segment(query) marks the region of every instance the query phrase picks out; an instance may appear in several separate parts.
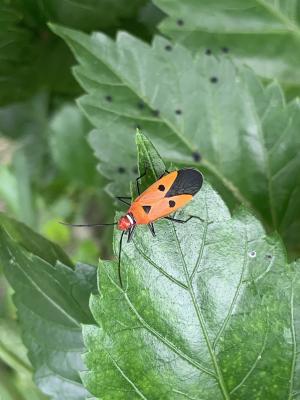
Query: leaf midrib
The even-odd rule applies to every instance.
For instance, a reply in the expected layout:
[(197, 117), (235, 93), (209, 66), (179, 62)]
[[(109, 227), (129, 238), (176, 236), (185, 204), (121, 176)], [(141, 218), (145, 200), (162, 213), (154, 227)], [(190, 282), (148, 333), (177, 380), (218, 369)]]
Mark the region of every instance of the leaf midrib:
[(293, 347), (293, 352), (291, 365), (290, 380), (289, 379), (290, 384), (289, 395), (288, 400), (291, 400), (294, 396), (293, 390), (294, 378), (296, 362), (297, 352), (296, 334), (295, 330), (294, 311), (294, 282), (292, 282), (291, 288), (290, 307), (291, 309), (290, 314), (291, 328), (291, 332)]
[(216, 379), (219, 385), (222, 395), (225, 400), (231, 400), (227, 389), (225, 383), (221, 369), (219, 365), (209, 338), (205, 322), (202, 312), (197, 303), (196, 297), (194, 291), (189, 275), (187, 267), (177, 234), (176, 230), (172, 222), (172, 227), (173, 229), (177, 247), (179, 249), (185, 276), (187, 281), (188, 291), (191, 297), (192, 302), (204, 337), (216, 374)]

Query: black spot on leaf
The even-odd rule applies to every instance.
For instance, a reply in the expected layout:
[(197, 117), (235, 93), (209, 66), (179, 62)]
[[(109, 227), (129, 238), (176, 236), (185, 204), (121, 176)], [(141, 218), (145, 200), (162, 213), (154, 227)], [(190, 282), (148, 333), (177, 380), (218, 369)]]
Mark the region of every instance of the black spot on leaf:
[(142, 110), (143, 108), (144, 110), (145, 106), (144, 102), (140, 101), (139, 103), (138, 101), (137, 107)]
[(176, 109), (175, 112), (177, 115), (181, 115), (182, 114), (182, 110), (180, 109)]
[(110, 95), (106, 95), (105, 98), (106, 101), (111, 102), (112, 102), (112, 96)]
[(165, 50), (167, 51), (171, 51), (172, 50), (172, 46), (168, 44), (168, 45), (165, 46)]
[(205, 54), (207, 55), (211, 55), (212, 53), (211, 49), (206, 49)]
[(124, 167), (120, 166), (118, 169), (118, 172), (122, 174), (126, 172), (124, 171), (126, 171)]
[(152, 112), (153, 116), (158, 117), (159, 117), (160, 113), (160, 111), (158, 110), (152, 110)]
[(229, 52), (229, 48), (227, 47), (222, 47), (221, 49), (223, 53), (228, 53)]
[(217, 83), (218, 82), (218, 78), (214, 76), (210, 78), (210, 82), (213, 83)]
[(182, 19), (178, 19), (177, 21), (177, 25), (179, 26), (183, 26), (184, 25), (184, 21)]
[(201, 155), (198, 151), (196, 151), (192, 153), (192, 156), (195, 162), (197, 162), (201, 161), (202, 156)]

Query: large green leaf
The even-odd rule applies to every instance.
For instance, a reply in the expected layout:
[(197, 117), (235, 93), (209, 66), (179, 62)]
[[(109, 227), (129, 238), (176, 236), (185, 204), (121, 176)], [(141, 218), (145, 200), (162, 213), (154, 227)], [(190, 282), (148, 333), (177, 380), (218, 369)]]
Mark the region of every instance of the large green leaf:
[[(123, 245), (122, 270), (125, 289), (121, 289), (117, 276), (116, 262), (102, 261), (99, 266), (99, 294), (92, 296), (90, 306), (98, 326), (84, 326), (84, 338), (88, 351), (84, 359), (89, 370), (81, 375), (86, 386), (98, 399), (152, 399), (176, 400), (185, 399), (202, 400), (233, 399), (278, 400), (300, 398), (299, 355), (297, 351), (299, 344), (300, 298), (300, 262), (288, 266), (283, 246), (277, 237), (267, 237), (261, 225), (247, 210), (241, 209), (232, 216), (220, 197), (207, 182), (192, 202), (176, 216), (183, 219), (190, 215), (200, 216), (204, 221), (192, 220), (185, 224), (177, 224), (164, 220), (158, 221), (155, 225), (157, 237), (153, 238), (147, 228), (139, 225), (133, 243)], [(159, 157), (150, 149), (151, 153), (146, 154), (152, 165), (159, 164)], [(116, 232), (114, 244), (117, 254), (120, 234)], [(145, 159), (145, 151), (139, 163), (141, 168)], [(144, 140), (144, 149), (150, 145)]]
[[(28, 350), (28, 356), (35, 371), (34, 375), (35, 381), (42, 391), (54, 399), (82, 400), (86, 398), (87, 392), (82, 385), (78, 372), (84, 368), (81, 358), (83, 349), (81, 323), (93, 323), (93, 319), (88, 308), (88, 300), (90, 293), (95, 289), (96, 273), (95, 268), (88, 265), (78, 264), (74, 270), (61, 262), (60, 252), (55, 249), (55, 245), (39, 237), (28, 228), (20, 230), (20, 226), (11, 222), (2, 224), (0, 235), (0, 263), (10, 284), (15, 291), (14, 300), (17, 309), (24, 342)], [(48, 243), (48, 253), (44, 253), (44, 243)], [(31, 246), (30, 241), (36, 243)]]
[(292, 88), (300, 95), (300, 88), (299, 54), (300, 48), (300, 9), (298, 0), (283, 0), (279, 1), (261, 0), (252, 0), (248, 1), (238, 0), (229, 1), (219, 0), (207, 0), (201, 1), (193, 0), (183, 1), (155, 0), (155, 3), (169, 16), (160, 24), (161, 31), (174, 39), (183, 43), (196, 52), (211, 52), (216, 55), (229, 52), (235, 59), (252, 67), (261, 77), (271, 79), (277, 78), (286, 88)]
[(120, 33), (115, 42), (99, 32), (90, 36), (54, 25), (53, 30), (67, 41), (80, 65), (75, 67), (75, 76), (88, 94), (79, 99), (80, 106), (96, 128), (90, 135), (90, 142), (100, 162), (99, 168), (102, 174), (115, 182), (111, 189), (115, 194), (122, 195), (128, 186), (128, 179), (132, 179), (135, 160), (134, 132), (137, 125), (146, 133), (160, 151), (165, 160), (185, 165), (192, 164), (201, 165), (209, 179), (224, 196), (230, 205), (239, 202), (245, 203), (255, 211), (268, 226), (276, 229), (283, 234), (290, 247), (297, 247), (300, 222), (300, 176), (298, 172), (300, 167), (300, 137), (298, 133), (300, 125), (299, 100), (286, 104), (280, 88), (276, 83), (264, 88), (248, 68), (237, 69), (227, 57), (217, 59), (213, 56), (199, 55), (194, 57), (187, 49), (179, 45), (171, 45), (167, 40), (160, 37), (155, 38), (152, 47), (125, 33)]

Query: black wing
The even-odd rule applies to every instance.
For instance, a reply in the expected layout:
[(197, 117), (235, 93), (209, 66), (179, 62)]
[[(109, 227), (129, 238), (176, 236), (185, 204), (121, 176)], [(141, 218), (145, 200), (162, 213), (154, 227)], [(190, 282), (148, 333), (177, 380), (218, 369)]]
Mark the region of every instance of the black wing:
[(167, 193), (166, 193), (165, 197), (172, 197), (177, 195), (188, 194), (193, 196), (199, 191), (202, 186), (203, 182), (203, 176), (198, 170), (190, 168), (186, 168), (188, 169), (183, 169), (179, 170), (176, 178), (174, 182)]

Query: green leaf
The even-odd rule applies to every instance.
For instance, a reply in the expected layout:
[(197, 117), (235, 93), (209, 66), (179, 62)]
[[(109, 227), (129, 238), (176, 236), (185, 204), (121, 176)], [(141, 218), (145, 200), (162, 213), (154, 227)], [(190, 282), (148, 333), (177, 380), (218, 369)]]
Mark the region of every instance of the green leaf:
[(36, 255), (50, 264), (55, 264), (57, 260), (66, 265), (73, 268), (73, 264), (69, 258), (61, 248), (56, 244), (44, 238), (29, 228), (24, 224), (13, 219), (9, 217), (4, 213), (0, 213), (0, 224), (5, 230), (8, 235), (23, 248), (27, 251)]
[(226, 2), (221, 0), (205, 1), (189, 0), (185, 2), (164, 0), (155, 0), (156, 5), (169, 16), (159, 25), (162, 32), (176, 41), (183, 43), (194, 51), (205, 53), (208, 49), (214, 54), (218, 56), (228, 52), (240, 63), (245, 63), (255, 70), (257, 74), (266, 79), (278, 79), (284, 86), (300, 93), (300, 81), (299, 62), (297, 54), (300, 49), (300, 11), (298, 2), (294, 0), (271, 1), (265, 0), (251, 0), (246, 2), (242, 0), (237, 0)]
[(96, 161), (92, 152), (86, 140), (86, 134), (90, 131), (91, 127), (89, 123), (76, 106), (69, 105), (65, 105), (55, 114), (50, 123), (50, 144), (53, 157), (57, 165), (70, 181), (85, 186), (90, 186), (96, 183), (97, 179), (96, 170)]
[[(19, 326), (14, 320), (6, 318), (0, 318), (0, 358), (5, 364), (5, 365), (10, 367), (7, 374), (1, 369), (5, 369), (0, 362), (1, 377), (0, 380), (0, 398), (7, 400), (12, 398), (8, 396), (14, 394), (16, 400), (40, 400), (46, 398), (32, 382), (32, 368), (27, 356), (27, 351), (21, 339), (21, 334)], [(9, 391), (10, 395), (6, 392)]]
[(8, 319), (0, 318), (0, 359), (12, 368), (21, 373), (27, 374), (31, 372), (31, 366), (27, 357), (26, 353), (26, 349), (23, 344), (20, 336), (19, 327), (15, 321)]
[[(83, 349), (81, 323), (94, 323), (88, 307), (89, 294), (94, 291), (96, 278), (96, 269), (88, 265), (80, 264), (73, 269), (61, 263), (54, 253), (52, 256), (56, 262), (50, 262), (40, 254), (26, 251), (13, 239), (8, 235), (5, 228), (0, 228), (0, 261), (9, 282), (15, 292), (14, 301), (17, 308), (24, 342), (28, 350), (28, 356), (35, 371), (34, 376), (36, 383), (42, 391), (53, 399), (65, 399), (84, 400), (88, 394), (82, 385), (78, 372), (84, 368), (81, 358)], [(51, 245), (49, 241), (48, 253), (51, 253)], [(48, 242), (44, 239), (40, 239), (39, 243)], [(27, 236), (31, 235), (28, 228)]]
[(25, 101), (14, 103), (0, 108), (0, 133), (12, 139), (18, 139), (22, 137), (32, 135), (36, 137), (41, 135), (47, 122), (49, 103), (49, 97), (44, 93), (33, 96)]
[(166, 169), (164, 164), (162, 160), (159, 156), (155, 148), (149, 140), (137, 129), (136, 137), (136, 141), (138, 156), (138, 162), (140, 175), (146, 175), (142, 179), (141, 186), (141, 190), (144, 190), (157, 180), (164, 174)]
[[(88, 369), (82, 375), (84, 383), (90, 392), (100, 399), (163, 399), (167, 400), (194, 399), (208, 400), (215, 399), (266, 399), (279, 400), (297, 398), (299, 391), (299, 356), (298, 352), (300, 311), (300, 262), (288, 266), (284, 249), (278, 237), (267, 237), (259, 221), (243, 208), (232, 215), (216, 193), (206, 181), (203, 187), (190, 204), (177, 214), (183, 218), (189, 215), (200, 216), (204, 221), (192, 220), (185, 224), (176, 224), (162, 219), (155, 223), (157, 237), (152, 237), (146, 226), (139, 226), (132, 243), (124, 244), (122, 256), (122, 272), (125, 283), (125, 291), (119, 287), (116, 262), (101, 261), (99, 267), (99, 294), (92, 296), (90, 306), (98, 326), (84, 326), (84, 338), (88, 353), (84, 356)], [(152, 158), (151, 164), (156, 165), (160, 160), (151, 150), (140, 157), (144, 160)], [(120, 234), (116, 232), (114, 243), (117, 254)]]
[(25, 22), (23, 13), (18, 8), (16, 4), (11, 2), (1, 1), (0, 6), (0, 45), (1, 49), (0, 64), (0, 105), (6, 105), (15, 101), (20, 101), (28, 98), (42, 89), (48, 88), (50, 90), (57, 93), (64, 94), (77, 93), (78, 87), (70, 75), (69, 70), (72, 60), (70, 52), (66, 50), (64, 44), (52, 35), (47, 30), (45, 26), (41, 29), (34, 30), (31, 23)]
[(0, 165), (0, 192), (1, 200), (5, 205), (5, 209), (10, 211), (14, 213), (14, 215), (18, 215), (20, 210), (19, 209), (19, 205), (17, 193), (17, 183), (16, 178), (10, 170), (7, 165)]
[(155, 37), (152, 47), (123, 32), (118, 35), (115, 42), (99, 32), (89, 36), (76, 31), (52, 25), (53, 30), (69, 44), (80, 65), (74, 68), (76, 79), (88, 93), (79, 100), (80, 107), (97, 129), (91, 132), (89, 141), (100, 161), (99, 171), (114, 182), (110, 187), (110, 191), (117, 195), (127, 195), (128, 180), (132, 180), (136, 154), (134, 139), (136, 125), (151, 139), (166, 161), (182, 165), (200, 165), (206, 176), (223, 195), (230, 207), (238, 202), (248, 205), (268, 226), (281, 232), (290, 248), (299, 248), (298, 237), (300, 222), (300, 177), (298, 173), (300, 166), (300, 144), (298, 132), (300, 125), (299, 100), (286, 104), (280, 87), (275, 82), (265, 88), (248, 68), (236, 68), (227, 57), (218, 59), (204, 55), (193, 56), (187, 49), (177, 44), (171, 46), (166, 39)]
[(28, 225), (33, 228), (37, 226), (37, 212), (34, 194), (33, 195), (33, 191), (28, 160), (23, 149), (19, 149), (14, 153), (13, 164), (14, 174), (16, 178), (17, 182), (17, 195), (20, 206), (19, 208), (22, 210), (21, 216), (21, 220)]
[(139, 10), (146, 2), (146, 0), (133, 0), (129, 3), (125, 0), (112, 0), (108, 2), (105, 0), (87, 0), (83, 3), (82, 1), (78, 0), (69, 1), (65, 0), (58, 2), (55, 0), (41, 0), (37, 5), (35, 1), (19, 0), (20, 5), (27, 18), (41, 24), (51, 21), (63, 24), (75, 28), (90, 31), (97, 29), (111, 29), (124, 23), (124, 19), (136, 17)]
[(46, 400), (46, 398), (33, 383), (30, 376), (26, 375), (16, 375), (15, 372), (0, 364), (0, 396), (1, 400)]

